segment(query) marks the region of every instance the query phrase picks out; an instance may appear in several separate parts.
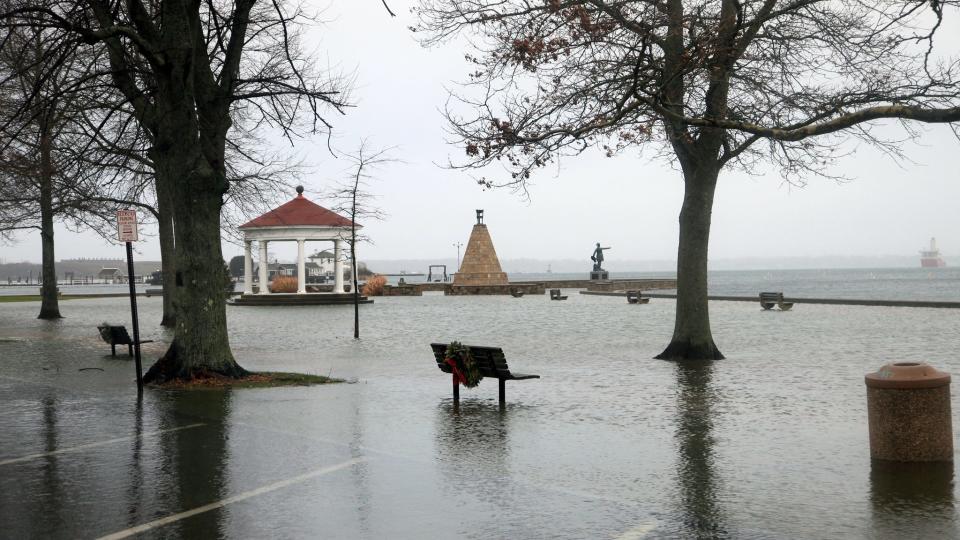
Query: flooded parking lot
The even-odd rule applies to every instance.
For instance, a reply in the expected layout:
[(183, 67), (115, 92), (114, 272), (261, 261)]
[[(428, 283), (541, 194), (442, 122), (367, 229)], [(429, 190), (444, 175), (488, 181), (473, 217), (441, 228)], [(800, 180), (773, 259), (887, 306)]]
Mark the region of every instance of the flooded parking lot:
[[(541, 297), (443, 297), (379, 298), (361, 311), (361, 341), (352, 340), (351, 307), (228, 307), (232, 345), (238, 361), (247, 369), (314, 373), (347, 379), (347, 384), (292, 388), (180, 391), (149, 388), (138, 403), (130, 360), (112, 357), (93, 327), (103, 321), (128, 324), (126, 299), (70, 300), (60, 305), (66, 319), (54, 323), (34, 320), (37, 303), (6, 304), (0, 310), (0, 518), (3, 537), (143, 537), (511, 538), (848, 538), (957, 537), (953, 466), (901, 467), (870, 466), (863, 375), (889, 361), (922, 360), (956, 374), (960, 313), (950, 310), (801, 305), (788, 312), (762, 312), (757, 304), (712, 302), (715, 339), (728, 359), (710, 364), (679, 364), (651, 359), (665, 347), (673, 326), (673, 302), (656, 298), (646, 306), (629, 305), (621, 298), (573, 295), (564, 303)], [(453, 408), (449, 377), (437, 370), (428, 343), (453, 341), (502, 347), (513, 370), (542, 375), (540, 380), (507, 382), (505, 410), (497, 407), (497, 386), (491, 380), (462, 392), (459, 412)], [(140, 300), (143, 337), (159, 341), (144, 347), (148, 360), (161, 354), (168, 335), (159, 329), (160, 299)]]

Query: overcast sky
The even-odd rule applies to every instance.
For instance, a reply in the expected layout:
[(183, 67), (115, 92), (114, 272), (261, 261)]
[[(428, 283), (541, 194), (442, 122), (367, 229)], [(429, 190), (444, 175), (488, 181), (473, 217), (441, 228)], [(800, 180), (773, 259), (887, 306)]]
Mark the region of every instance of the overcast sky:
[[(352, 151), (363, 137), (376, 147), (395, 146), (394, 157), (404, 161), (382, 169), (371, 186), (387, 219), (363, 224), (376, 244), (360, 247), (360, 259), (407, 259), (454, 258), (458, 241), (465, 243), (475, 220), (474, 209), (484, 207), (488, 226), (500, 258), (566, 259), (588, 257), (596, 241), (614, 248), (605, 254), (609, 265), (616, 260), (675, 259), (678, 233), (677, 218), (682, 199), (682, 177), (666, 163), (651, 160), (634, 149), (611, 159), (596, 153), (566, 159), (534, 178), (529, 201), (508, 190), (484, 191), (465, 173), (445, 169), (437, 165), (463, 156), (463, 149), (446, 145), (441, 112), (449, 88), (466, 76), (465, 50), (456, 46), (422, 49), (408, 29), (413, 22), (408, 8), (415, 2), (395, 0), (389, 2), (398, 16), (390, 19), (378, 0), (332, 1), (322, 16), (327, 22), (311, 29), (308, 37), (318, 54), (318, 63), (355, 75), (355, 106), (346, 116), (334, 118), (336, 147)], [(944, 254), (960, 254), (960, 159), (960, 145), (945, 126), (929, 126), (920, 145), (908, 145), (907, 153), (915, 163), (898, 164), (870, 147), (859, 147), (854, 154), (837, 162), (834, 172), (854, 178), (846, 184), (813, 177), (802, 190), (784, 184), (775, 170), (757, 178), (730, 171), (721, 173), (714, 209), (710, 251), (712, 260), (752, 256), (913, 255), (935, 235)], [(307, 196), (324, 206), (331, 205), (318, 196), (342, 178), (349, 163), (329, 156), (324, 137), (298, 142), (295, 150), (314, 166), (304, 182)], [(123, 249), (91, 235), (57, 229), (57, 258), (123, 256)], [(39, 234), (22, 234), (15, 245), (0, 245), (0, 258), (8, 262), (40, 259)], [(138, 243), (139, 258), (159, 259), (159, 247), (155, 236)], [(295, 257), (295, 243), (270, 250), (282, 259)], [(239, 247), (224, 243), (224, 257), (243, 253)]]

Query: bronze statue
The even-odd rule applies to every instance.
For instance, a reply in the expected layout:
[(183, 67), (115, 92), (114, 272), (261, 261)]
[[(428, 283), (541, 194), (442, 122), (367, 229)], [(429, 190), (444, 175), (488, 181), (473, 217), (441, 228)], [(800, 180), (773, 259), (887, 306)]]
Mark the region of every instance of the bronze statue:
[(590, 258), (594, 262), (593, 269), (594, 272), (602, 271), (602, 265), (604, 258), (603, 254), (603, 250), (612, 249), (609, 247), (601, 247), (600, 243), (597, 243), (594, 251)]

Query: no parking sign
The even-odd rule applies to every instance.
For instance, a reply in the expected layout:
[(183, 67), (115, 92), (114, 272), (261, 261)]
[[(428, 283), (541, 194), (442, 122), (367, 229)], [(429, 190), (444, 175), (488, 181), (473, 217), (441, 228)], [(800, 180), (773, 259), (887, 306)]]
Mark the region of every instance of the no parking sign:
[(136, 210), (118, 210), (117, 215), (118, 237), (120, 242), (131, 242), (138, 241), (138, 234)]

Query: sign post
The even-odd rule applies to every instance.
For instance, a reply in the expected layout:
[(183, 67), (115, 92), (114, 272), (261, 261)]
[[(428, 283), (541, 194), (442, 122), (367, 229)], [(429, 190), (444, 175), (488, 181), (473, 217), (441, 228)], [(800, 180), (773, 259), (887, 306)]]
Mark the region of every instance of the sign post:
[(142, 394), (143, 387), (141, 357), (139, 329), (134, 272), (132, 242), (138, 241), (138, 234), (136, 210), (117, 210), (118, 237), (121, 242), (125, 242), (127, 259), (128, 280), (130, 296), (135, 362), (138, 393)]

